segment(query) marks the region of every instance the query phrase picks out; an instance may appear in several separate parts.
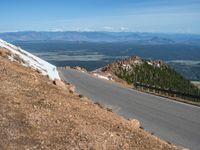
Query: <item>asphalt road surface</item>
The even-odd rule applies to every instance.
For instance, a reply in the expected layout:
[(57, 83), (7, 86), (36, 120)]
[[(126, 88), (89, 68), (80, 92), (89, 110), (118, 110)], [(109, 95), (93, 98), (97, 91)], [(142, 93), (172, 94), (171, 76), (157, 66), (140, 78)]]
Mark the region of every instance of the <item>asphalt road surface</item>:
[(59, 70), (62, 79), (66, 81), (71, 83), (76, 86), (76, 90), (77, 92), (90, 98), (95, 101), (112, 108), (115, 112), (127, 118), (135, 118), (139, 120), (144, 128), (146, 130), (155, 134), (163, 139), (173, 143), (177, 145), (196, 150), (200, 150), (200, 107), (198, 107), (178, 102), (169, 99), (156, 96), (123, 87), (118, 84), (108, 81), (94, 77), (86, 73), (71, 69), (63, 70)]

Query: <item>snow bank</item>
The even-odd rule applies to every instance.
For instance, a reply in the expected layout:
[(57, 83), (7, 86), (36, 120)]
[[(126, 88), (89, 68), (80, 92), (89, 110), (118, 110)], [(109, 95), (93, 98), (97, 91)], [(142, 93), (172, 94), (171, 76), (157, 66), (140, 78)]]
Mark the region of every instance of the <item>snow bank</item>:
[(18, 56), (22, 61), (23, 62), (22, 65), (33, 68), (33, 69), (38, 70), (44, 75), (48, 75), (51, 80), (60, 79), (56, 66), (53, 65), (43, 60), (28, 52), (20, 48), (6, 42), (0, 39), (0, 47), (7, 49), (10, 53)]
[(105, 76), (100, 75), (95, 73), (92, 74), (97, 77), (102, 79), (109, 80), (109, 78)]

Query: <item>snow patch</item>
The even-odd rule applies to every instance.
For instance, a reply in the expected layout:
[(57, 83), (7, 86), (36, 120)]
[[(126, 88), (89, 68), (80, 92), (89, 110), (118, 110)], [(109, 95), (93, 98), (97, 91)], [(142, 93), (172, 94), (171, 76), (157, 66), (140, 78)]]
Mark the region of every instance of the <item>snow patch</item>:
[(123, 64), (122, 67), (123, 69), (130, 70), (132, 69), (131, 65), (127, 64)]
[(147, 61), (148, 65), (154, 66), (153, 65), (151, 62)]
[[(11, 53), (11, 54), (16, 55), (22, 60), (22, 65), (33, 68), (33, 69), (38, 70), (44, 75), (48, 75), (51, 80), (60, 79), (56, 66), (53, 65), (43, 60), (28, 52), (24, 50), (19, 47), (17, 47), (0, 39), (0, 47), (5, 48)], [(12, 61), (13, 61), (13, 58), (11, 57), (8, 58)]]
[(97, 77), (102, 79), (109, 80), (109, 78), (105, 76), (100, 75), (95, 73), (92, 74)]

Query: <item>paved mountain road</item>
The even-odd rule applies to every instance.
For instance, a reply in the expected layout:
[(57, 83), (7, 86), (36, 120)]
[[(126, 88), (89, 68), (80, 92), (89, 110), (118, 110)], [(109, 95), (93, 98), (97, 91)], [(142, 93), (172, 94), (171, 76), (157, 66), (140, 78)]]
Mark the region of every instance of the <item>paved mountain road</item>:
[(76, 86), (76, 91), (90, 98), (94, 101), (97, 101), (103, 104), (113, 108), (114, 111), (120, 115), (124, 116), (126, 118), (135, 118), (139, 120), (144, 128), (148, 131), (153, 133), (163, 139), (184, 147), (196, 150), (200, 150), (200, 107), (198, 107), (178, 102), (169, 99), (156, 96), (144, 93), (127, 88), (121, 86), (115, 83), (94, 77), (86, 73), (71, 69), (63, 70), (65, 69), (60, 69), (59, 71), (62, 79), (66, 81), (71, 83)]

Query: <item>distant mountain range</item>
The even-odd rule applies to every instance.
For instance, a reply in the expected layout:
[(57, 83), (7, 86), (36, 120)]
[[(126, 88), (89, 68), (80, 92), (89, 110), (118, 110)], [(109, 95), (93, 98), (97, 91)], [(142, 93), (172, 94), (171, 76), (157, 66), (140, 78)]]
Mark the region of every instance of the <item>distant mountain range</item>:
[(24, 32), (14, 32), (0, 33), (0, 38), (6, 40), (10, 42), (17, 41), (76, 41), (97, 42), (132, 42), (148, 44), (167, 44), (186, 43), (199, 43), (200, 41), (200, 35), (190, 34), (172, 34), (152, 33), (131, 32), (78, 32), (74, 31), (58, 32), (40, 32), (30, 31), (26, 31)]

